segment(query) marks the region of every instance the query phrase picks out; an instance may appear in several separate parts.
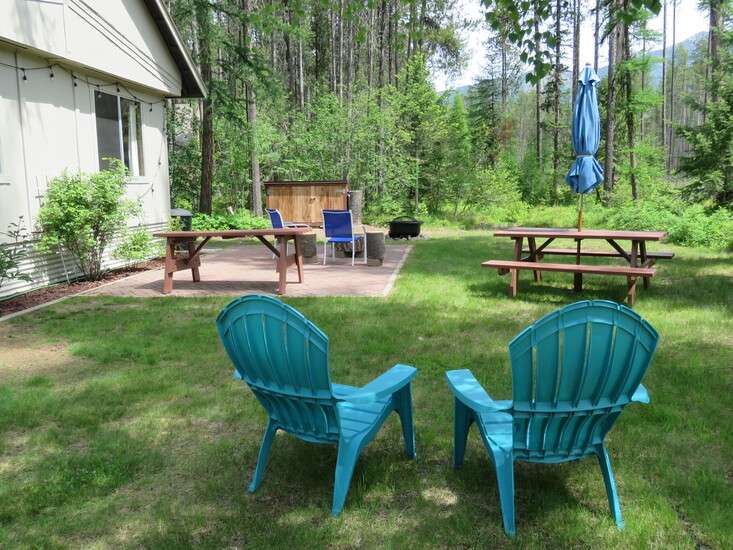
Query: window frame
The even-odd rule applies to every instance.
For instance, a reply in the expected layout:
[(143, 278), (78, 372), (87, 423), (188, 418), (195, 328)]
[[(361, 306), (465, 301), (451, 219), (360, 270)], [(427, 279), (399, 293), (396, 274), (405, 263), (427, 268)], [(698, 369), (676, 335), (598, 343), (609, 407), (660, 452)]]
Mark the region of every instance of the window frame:
[(146, 175), (144, 150), (143, 129), (143, 114), (142, 103), (137, 100), (124, 97), (120, 95), (91, 89), (94, 108), (94, 117), (96, 138), (98, 170), (102, 170), (99, 142), (99, 130), (97, 110), (97, 94), (105, 94), (115, 98), (116, 110), (117, 137), (119, 141), (119, 159), (125, 164), (125, 148), (123, 114), (123, 106), (122, 99), (137, 107), (136, 126), (139, 124), (140, 130), (139, 136), (141, 141), (138, 141), (138, 133), (136, 128), (128, 128), (130, 140), (134, 140), (138, 152), (137, 169), (137, 173), (132, 173), (131, 168), (134, 162), (130, 161), (130, 166), (124, 164), (129, 173), (125, 181), (130, 184), (139, 183), (150, 183), (150, 178)]

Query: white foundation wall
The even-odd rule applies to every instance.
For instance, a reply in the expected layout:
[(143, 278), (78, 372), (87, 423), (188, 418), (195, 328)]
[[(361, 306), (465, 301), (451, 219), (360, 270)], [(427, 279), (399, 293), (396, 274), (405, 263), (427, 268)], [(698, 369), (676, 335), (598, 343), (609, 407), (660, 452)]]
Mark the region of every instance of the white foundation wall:
[[(4, 233), (10, 223), (22, 216), (26, 228), (35, 231), (38, 213), (49, 182), (64, 172), (94, 172), (99, 170), (94, 95), (99, 88), (92, 84), (105, 81), (74, 68), (75, 80), (68, 71), (56, 66), (52, 79), (49, 70), (26, 71), (24, 81), (22, 71), (6, 66), (39, 66), (45, 63), (44, 58), (0, 44), (0, 66), (0, 232)], [(163, 228), (168, 222), (170, 205), (167, 150), (163, 96), (127, 84), (126, 89), (142, 100), (140, 112), (142, 125), (143, 175), (129, 180), (126, 185), (128, 197), (141, 201), (141, 217), (129, 220), (132, 226), (143, 225), (152, 229)], [(0, 289), (0, 298), (78, 276), (72, 262), (57, 255), (38, 254), (31, 246), (29, 255), (23, 263), (23, 271), (33, 277), (33, 282), (5, 281)], [(118, 95), (114, 83), (98, 90), (134, 100), (124, 88)], [(8, 238), (0, 234), (0, 246), (7, 246)], [(108, 266), (122, 264), (109, 258)]]

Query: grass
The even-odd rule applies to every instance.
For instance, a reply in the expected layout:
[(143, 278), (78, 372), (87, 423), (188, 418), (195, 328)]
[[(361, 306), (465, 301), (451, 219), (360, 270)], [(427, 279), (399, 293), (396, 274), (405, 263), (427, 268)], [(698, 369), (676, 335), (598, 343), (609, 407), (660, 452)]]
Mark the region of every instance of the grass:
[[(733, 315), (733, 255), (672, 247), (678, 256), (662, 264), (650, 290), (640, 290), (636, 310), (657, 328), (662, 337), (657, 356), (645, 379), (653, 404), (629, 407), (607, 439), (619, 485), (626, 528), (619, 532), (609, 514), (600, 470), (592, 459), (556, 466), (521, 464), (516, 466), (517, 539), (509, 540), (503, 533), (493, 470), (476, 432), (472, 430), (464, 468), (452, 471), (452, 401), (442, 375), (446, 369), (471, 368), (495, 398), (509, 398), (511, 390), (506, 345), (517, 332), (540, 316), (577, 298), (568, 275), (548, 273), (540, 286), (522, 274), (519, 299), (506, 298), (506, 279), (477, 266), (480, 259), (510, 257), (510, 244), (479, 232), (447, 233), (417, 244), (389, 298), (344, 298), (286, 299), (324, 329), (331, 339), (331, 368), (333, 381), (361, 385), (397, 362), (414, 363), (420, 371), (413, 388), (419, 458), (412, 462), (403, 457), (398, 420), (395, 415), (361, 456), (343, 515), (336, 519), (329, 517), (335, 449), (310, 445), (279, 433), (263, 485), (254, 496), (244, 492), (255, 463), (266, 416), (249, 391), (231, 378), (231, 369), (215, 334), (213, 319), (229, 299), (162, 298), (158, 299), (77, 298), (0, 326), (0, 546), (11, 547), (325, 547), (629, 547), (733, 548)], [(616, 278), (588, 278), (582, 298), (623, 298), (625, 282)]]

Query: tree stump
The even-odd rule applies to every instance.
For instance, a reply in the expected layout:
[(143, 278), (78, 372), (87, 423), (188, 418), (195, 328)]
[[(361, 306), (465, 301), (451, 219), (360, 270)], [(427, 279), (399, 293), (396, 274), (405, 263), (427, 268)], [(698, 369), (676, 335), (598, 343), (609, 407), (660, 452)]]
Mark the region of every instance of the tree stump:
[(380, 231), (366, 231), (367, 249), (367, 261), (368, 265), (382, 265), (385, 253), (385, 239), (384, 232)]
[(313, 231), (313, 233), (296, 234), (296, 239), (305, 263), (318, 263), (318, 253), (316, 241), (316, 235)]
[(363, 190), (354, 190), (349, 192), (349, 208), (352, 213), (352, 223), (355, 225), (362, 223), (363, 199)]

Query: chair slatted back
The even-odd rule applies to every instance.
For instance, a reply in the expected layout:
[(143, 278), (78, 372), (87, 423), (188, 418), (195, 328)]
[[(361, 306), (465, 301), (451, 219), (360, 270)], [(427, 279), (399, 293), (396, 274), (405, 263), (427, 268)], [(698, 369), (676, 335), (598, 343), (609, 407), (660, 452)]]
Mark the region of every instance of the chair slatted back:
[(353, 234), (352, 215), (350, 210), (324, 210), (322, 211), (323, 215), (325, 236), (328, 238), (351, 238)]
[(266, 296), (244, 296), (234, 301), (221, 311), (216, 322), (218, 333), (229, 356), (243, 380), (248, 384), (261, 404), (285, 431), (309, 441), (321, 442), (338, 440), (339, 424), (328, 369), (328, 338), (323, 332), (295, 309), (273, 298)]
[(558, 462), (593, 453), (595, 445), (601, 443), (625, 405), (629, 403), (649, 365), (657, 345), (658, 335), (652, 327), (630, 308), (614, 302), (597, 300), (577, 302), (545, 316), (519, 334), (509, 345), (512, 370), (514, 425), (513, 443), (516, 458), (541, 462)]
[(281, 213), (277, 209), (273, 209), (267, 208), (266, 210), (270, 218), (271, 224), (273, 229), (280, 229), (284, 228), (284, 224)]

